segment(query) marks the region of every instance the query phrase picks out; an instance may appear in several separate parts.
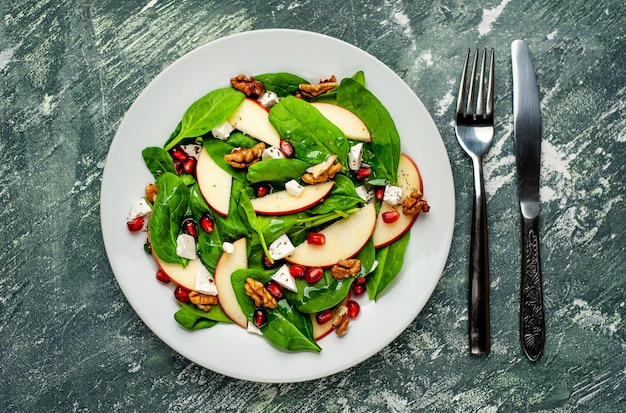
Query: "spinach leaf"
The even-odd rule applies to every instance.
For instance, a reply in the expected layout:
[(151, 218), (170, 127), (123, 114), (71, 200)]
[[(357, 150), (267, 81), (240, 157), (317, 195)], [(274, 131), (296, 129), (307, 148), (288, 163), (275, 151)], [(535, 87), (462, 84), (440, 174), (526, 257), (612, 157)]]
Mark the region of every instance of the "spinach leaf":
[(329, 196), (324, 201), (309, 209), (308, 212), (315, 214), (323, 214), (335, 211), (344, 211), (364, 202), (362, 198), (357, 194), (353, 182), (347, 177), (345, 175), (337, 174), (334, 179), (335, 182)]
[(203, 140), (203, 150), (206, 150), (217, 165), (232, 176), (235, 180), (246, 183), (246, 170), (233, 167), (224, 160), (224, 155), (231, 153), (234, 147), (226, 141), (219, 140), (211, 137), (208, 137)]
[(166, 172), (176, 173), (176, 169), (173, 162), (172, 158), (167, 151), (160, 147), (147, 147), (142, 152), (142, 156), (147, 167), (156, 180), (162, 174)]
[(356, 80), (345, 78), (337, 89), (337, 104), (355, 113), (367, 126), (372, 136), (372, 149), (375, 155), (371, 161), (373, 170), (378, 178), (384, 178), (391, 182), (397, 182), (397, 171), (400, 154), (400, 138), (391, 115), (384, 106), (372, 93)]
[(373, 238), (371, 237), (362, 249), (355, 257), (361, 261), (361, 271), (355, 276), (360, 277), (366, 276), (371, 270), (373, 266), (376, 259), (376, 250), (374, 246)]
[(232, 273), (231, 278), (231, 282), (238, 302), (244, 314), (248, 315), (248, 320), (252, 321), (252, 315), (255, 308), (254, 302), (252, 300), (245, 292), (245, 286), (247, 278), (252, 278), (262, 283), (269, 281), (276, 270), (267, 270), (247, 268), (248, 269), (239, 269)]
[(299, 84), (308, 84), (308, 81), (294, 74), (283, 72), (276, 73), (267, 73), (253, 76), (254, 79), (263, 83), (266, 90), (275, 92), (280, 97), (284, 97), (296, 93), (299, 89)]
[(165, 172), (156, 181), (157, 190), (158, 190), (152, 213), (148, 225), (148, 232), (152, 251), (162, 260), (169, 263), (186, 265), (187, 261), (180, 257), (176, 253), (176, 243), (178, 235), (180, 231), (180, 224), (187, 211), (189, 202), (189, 191), (187, 186), (182, 182), (178, 176), (169, 172)]
[(238, 213), (238, 205), (241, 194), (246, 188), (242, 183), (237, 180), (233, 180), (229, 208), (230, 213), (225, 217), (224, 217), (214, 212), (214, 222), (222, 240), (235, 240), (240, 238), (243, 236), (249, 237), (249, 233), (248, 228)]
[(347, 166), (347, 159), (349, 148), (349, 144), (344, 134), (309, 103), (303, 100), (289, 95), (271, 108), (268, 118), (281, 137), (289, 141), (294, 147), (296, 158), (313, 165), (324, 161), (329, 154), (336, 154), (340, 163)]
[[(205, 266), (209, 268), (213, 272), (222, 252), (222, 242), (217, 227), (213, 232), (208, 233), (203, 230), (198, 230), (198, 253), (199, 257)], [(209, 207), (201, 193), (199, 186), (196, 184), (190, 187), (190, 208), (193, 216), (196, 222), (200, 222), (200, 220), (204, 215), (208, 214), (215, 221), (214, 214)]]
[(178, 324), (185, 328), (189, 330), (199, 330), (208, 328), (212, 327), (218, 323), (217, 321), (206, 318), (201, 316), (190, 309), (190, 308), (185, 306), (181, 306), (181, 308), (174, 314), (174, 318)]
[(308, 314), (303, 314), (293, 309), (286, 300), (278, 300), (278, 308), (268, 311), (268, 321), (261, 329), (264, 337), (273, 344), (283, 349), (290, 351), (299, 351), (308, 350), (320, 353), (321, 349), (315, 341), (313, 334), (312, 320)]
[[(248, 226), (251, 230), (257, 233), (263, 250), (268, 258), (270, 256), (267, 245), (264, 238), (263, 230), (257, 218), (257, 216), (246, 191), (241, 191), (238, 207), (239, 215), (246, 218)], [(273, 260), (269, 258), (271, 262)]]
[(393, 243), (376, 251), (377, 255), (378, 265), (374, 273), (368, 276), (366, 286), (370, 300), (377, 300), (388, 285), (393, 281), (400, 271), (403, 263), (404, 256), (410, 237), (410, 231)]
[(268, 243), (271, 243), (284, 233), (290, 234), (292, 228), (297, 224), (300, 214), (287, 214), (289, 215), (273, 216), (258, 216), (258, 221), (263, 233), (263, 236)]
[(303, 313), (315, 313), (333, 307), (342, 301), (349, 292), (354, 277), (347, 278), (342, 280), (336, 280), (332, 275), (329, 270), (325, 270), (324, 275), (321, 279), (314, 284), (310, 284), (305, 280), (296, 278), (297, 292), (285, 291), (285, 296), (292, 306)]
[(310, 165), (305, 162), (295, 158), (281, 158), (279, 159), (274, 159), (258, 162), (249, 166), (247, 173), (247, 179), (250, 183), (267, 182), (279, 182), (283, 183), (291, 179), (299, 179)]
[(226, 120), (228, 116), (232, 114), (246, 97), (243, 93), (235, 89), (229, 87), (212, 91), (207, 94), (196, 101), (186, 110), (181, 121), (181, 127), (177, 136), (169, 141), (164, 149), (168, 150), (172, 148), (184, 138), (195, 137), (203, 135)]

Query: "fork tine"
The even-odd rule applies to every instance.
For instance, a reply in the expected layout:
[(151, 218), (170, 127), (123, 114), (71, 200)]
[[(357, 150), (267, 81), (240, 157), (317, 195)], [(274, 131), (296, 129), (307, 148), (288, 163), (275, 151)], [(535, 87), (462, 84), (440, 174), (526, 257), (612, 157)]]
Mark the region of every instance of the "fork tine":
[(464, 116), (463, 108), (465, 99), (466, 91), (466, 82), (468, 63), (471, 49), (468, 49), (465, 59), (465, 62), (463, 68), (462, 75), (460, 81), (458, 97), (457, 101), (456, 118)]
[(490, 56), (489, 77), (489, 84), (487, 93), (486, 116), (487, 118), (491, 118), (493, 116), (494, 86), (494, 50), (492, 47)]
[(484, 95), (485, 73), (486, 56), (487, 52), (485, 47), (483, 50), (481, 65), (480, 74), (478, 81), (478, 88), (476, 108), (476, 117), (481, 119), (483, 115), (484, 101)]
[(477, 61), (479, 52), (478, 49), (476, 49), (473, 61), (472, 71), (470, 80), (469, 85), (469, 91), (467, 101), (466, 112), (466, 116), (473, 118), (474, 114), (474, 84), (476, 76)]

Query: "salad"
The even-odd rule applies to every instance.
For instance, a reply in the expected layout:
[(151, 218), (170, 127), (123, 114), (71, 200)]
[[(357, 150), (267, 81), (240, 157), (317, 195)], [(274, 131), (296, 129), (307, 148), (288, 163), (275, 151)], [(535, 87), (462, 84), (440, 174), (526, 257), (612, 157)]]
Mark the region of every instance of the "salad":
[(365, 86), (363, 71), (338, 82), (334, 76), (314, 84), (296, 74), (270, 73), (252, 76), (238, 75), (230, 80), (231, 86), (213, 90), (192, 104), (162, 147), (146, 147), (141, 154), (155, 181), (145, 186), (145, 195), (132, 205), (126, 225), (131, 232), (148, 233), (144, 249), (156, 259), (158, 282), (174, 285), (174, 296), (181, 308), (173, 316), (182, 327), (191, 330), (207, 329), (219, 323), (234, 323), (267, 339), (273, 346), (290, 351), (322, 351), (317, 341), (333, 331), (339, 335), (347, 334), (350, 321), (358, 317), (360, 296), (376, 301), (400, 272), (412, 225), (420, 213), (430, 209), (422, 194), (422, 183), (418, 168), (408, 155), (401, 152), (399, 136), (389, 112)]

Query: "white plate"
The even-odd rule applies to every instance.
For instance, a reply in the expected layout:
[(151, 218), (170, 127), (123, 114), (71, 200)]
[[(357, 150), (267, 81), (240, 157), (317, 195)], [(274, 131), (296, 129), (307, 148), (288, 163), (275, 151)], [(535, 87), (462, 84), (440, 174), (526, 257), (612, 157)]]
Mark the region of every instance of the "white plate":
[[(327, 36), (303, 31), (276, 29), (247, 32), (216, 40), (185, 55), (157, 76), (138, 97), (125, 116), (111, 144), (103, 174), (101, 194), (101, 221), (104, 241), (110, 264), (121, 289), (137, 314), (153, 332), (174, 350), (201, 366), (231, 377), (260, 382), (298, 382), (323, 377), (351, 367), (373, 355), (393, 341), (416, 317), (431, 295), (442, 273), (452, 240), (455, 204), (453, 181), (449, 160), (439, 132), (425, 107), (408, 86), (391, 70), (377, 59), (354, 46)], [(360, 69), (364, 71), (368, 88), (378, 97), (391, 113), (402, 138), (402, 149), (416, 161), (422, 174), (426, 196), (432, 211), (420, 216), (413, 228), (404, 266), (397, 280), (376, 303), (361, 299), (362, 311), (343, 338), (330, 335), (320, 341), (322, 353), (288, 353), (272, 347), (266, 340), (233, 325), (220, 325), (203, 331), (189, 332), (177, 325), (172, 315), (179, 308), (173, 298), (172, 287), (166, 287), (155, 280), (156, 264), (143, 250), (145, 234), (132, 234), (127, 230), (125, 222), (131, 204), (142, 196), (144, 186), (153, 180), (142, 160), (141, 151), (148, 146), (162, 146), (190, 104), (211, 90), (229, 85), (229, 79), (240, 73), (249, 75), (281, 71), (294, 73), (316, 82), (333, 74), (339, 79), (351, 76)]]

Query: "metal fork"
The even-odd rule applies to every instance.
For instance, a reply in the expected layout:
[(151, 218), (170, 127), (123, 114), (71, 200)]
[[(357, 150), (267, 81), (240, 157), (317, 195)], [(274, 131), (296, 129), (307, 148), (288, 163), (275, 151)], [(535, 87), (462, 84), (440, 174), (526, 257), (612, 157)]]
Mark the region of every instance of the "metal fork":
[[(467, 79), (468, 66), (471, 49), (467, 53), (460, 83), (455, 122), (455, 132), (460, 145), (472, 160), (474, 177), (474, 194), (470, 254), (470, 274), (468, 301), (469, 335), (470, 353), (474, 355), (488, 354), (490, 349), (489, 273), (487, 219), (484, 180), (482, 167), (483, 157), (488, 151), (492, 142), (494, 130), (493, 105), (494, 89), (494, 50), (491, 48), (489, 68), (489, 79), (485, 82), (485, 69), (487, 50), (483, 49), (480, 76), (476, 79), (479, 50), (476, 49), (473, 60), (471, 78)], [(486, 102), (485, 101), (485, 83), (487, 83)], [(475, 82), (479, 89), (475, 94)]]

